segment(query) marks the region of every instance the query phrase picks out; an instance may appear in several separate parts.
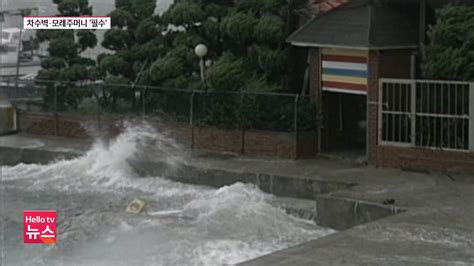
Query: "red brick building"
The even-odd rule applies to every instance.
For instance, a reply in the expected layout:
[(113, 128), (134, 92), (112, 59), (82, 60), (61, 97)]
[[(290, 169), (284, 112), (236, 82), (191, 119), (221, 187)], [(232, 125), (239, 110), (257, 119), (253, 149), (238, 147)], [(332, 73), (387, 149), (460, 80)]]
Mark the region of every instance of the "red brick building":
[[(306, 91), (317, 99), (322, 121), (319, 133), (319, 151), (350, 150), (357, 150), (365, 154), (370, 165), (425, 170), (449, 171), (455, 169), (474, 169), (474, 157), (467, 144), (468, 136), (463, 136), (464, 140), (455, 140), (455, 144), (445, 144), (454, 138), (448, 137), (438, 137), (438, 142), (422, 140), (425, 133), (414, 131), (422, 119), (412, 120), (409, 111), (418, 107), (409, 107), (409, 102), (421, 88), (417, 90), (418, 66), (420, 55), (420, 44), (425, 42), (427, 24), (434, 22), (434, 10), (449, 1), (375, 0), (354, 0), (334, 6), (332, 10), (316, 16), (310, 20), (288, 38), (288, 42), (294, 46), (308, 48), (308, 61), (309, 87)], [(474, 133), (465, 122), (463, 114), (446, 114), (446, 118), (463, 124), (458, 128), (469, 136)], [(398, 102), (393, 104), (405, 110), (389, 110), (383, 106), (390, 102), (387, 97), (382, 99), (382, 87), (385, 94), (392, 93)], [(442, 127), (449, 127), (450, 124), (441, 118), (433, 128), (443, 133)], [(406, 79), (398, 83), (385, 85), (381, 83), (387, 78), (394, 79)], [(426, 163), (412, 163), (419, 155), (425, 157)], [(454, 161), (444, 162), (445, 156), (458, 159)], [(470, 87), (467, 83), (458, 86), (464, 86), (460, 91)], [(392, 132), (392, 137), (385, 131), (397, 131), (397, 136)], [(462, 150), (462, 152), (451, 152), (451, 150)], [(413, 80), (409, 85), (405, 80)], [(412, 127), (413, 135), (408, 134)], [(391, 123), (397, 126), (386, 126)], [(426, 149), (417, 146), (431, 147)], [(318, 1), (317, 5), (325, 4)], [(467, 101), (466, 106), (472, 104)]]

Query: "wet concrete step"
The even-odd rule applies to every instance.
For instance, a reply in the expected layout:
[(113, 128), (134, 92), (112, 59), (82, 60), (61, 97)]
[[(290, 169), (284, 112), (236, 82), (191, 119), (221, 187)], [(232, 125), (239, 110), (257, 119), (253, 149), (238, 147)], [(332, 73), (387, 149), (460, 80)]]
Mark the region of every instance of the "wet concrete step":
[(204, 185), (218, 188), (224, 186), (230, 185), (238, 182), (255, 184), (263, 191), (281, 197), (288, 197), (304, 199), (315, 199), (317, 195), (323, 194), (352, 187), (356, 185), (355, 183), (350, 183), (338, 181), (313, 179), (308, 177), (298, 177), (267, 174), (255, 172), (240, 172), (229, 170), (216, 169), (190, 165), (181, 165), (177, 167), (171, 167), (163, 162), (156, 162), (140, 160), (128, 160), (128, 162), (140, 176), (160, 176), (174, 181), (198, 185)]
[(315, 200), (300, 199), (284, 197), (275, 197), (273, 200), (273, 204), (282, 208), (289, 214), (295, 217), (297, 217), (302, 219), (316, 221), (316, 213), (317, 215)]
[(75, 152), (63, 151), (63, 152), (38, 149), (26, 149), (10, 147), (0, 147), (0, 165), (15, 165), (19, 163), (27, 163), (46, 164), (56, 160), (71, 159), (79, 156), (82, 154)]
[(326, 180), (319, 180), (308, 178), (283, 176), (249, 172), (245, 173), (228, 170), (204, 168), (188, 165), (184, 165), (174, 168), (164, 163), (139, 160), (129, 160), (129, 164), (142, 176), (162, 176), (174, 181), (198, 185), (204, 185), (218, 188), (238, 182), (255, 184), (263, 191), (277, 196), (278, 205), (282, 206), (289, 213), (297, 217), (315, 221), (318, 225), (338, 230), (344, 230), (362, 224), (397, 214), (405, 211), (404, 209), (389, 205), (378, 203), (340, 197), (330, 194), (335, 191), (349, 189), (358, 184)]
[(316, 199), (316, 218), (315, 220), (318, 225), (329, 227), (336, 230), (345, 230), (358, 225), (370, 222), (401, 213), (406, 211), (405, 209), (394, 206), (371, 202), (341, 197), (333, 195), (318, 195)]

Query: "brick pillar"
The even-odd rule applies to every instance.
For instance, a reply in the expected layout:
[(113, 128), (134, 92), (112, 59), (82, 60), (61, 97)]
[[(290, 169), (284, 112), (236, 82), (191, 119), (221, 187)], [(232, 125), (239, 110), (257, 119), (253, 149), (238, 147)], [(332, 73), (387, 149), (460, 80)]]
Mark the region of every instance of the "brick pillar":
[(309, 76), (310, 82), (309, 95), (313, 97), (311, 98), (318, 103), (320, 102), (321, 92), (321, 67), (320, 48), (309, 48), (309, 52), (308, 50), (309, 56)]
[[(308, 54), (309, 58), (309, 77), (310, 81), (309, 86), (310, 86), (309, 90), (309, 94), (313, 103), (317, 104), (318, 110), (318, 116), (322, 116), (322, 103), (321, 80), (321, 63), (322, 65), (320, 48), (309, 48)], [(319, 128), (317, 133), (318, 135), (318, 139), (316, 145), (316, 152), (319, 154), (321, 145), (321, 129), (322, 117), (319, 117)]]
[(367, 158), (368, 164), (373, 166), (377, 166), (377, 156), (378, 134), (378, 95), (379, 63), (379, 52), (376, 50), (369, 50), (369, 60), (368, 64), (369, 72), (368, 86), (367, 99)]

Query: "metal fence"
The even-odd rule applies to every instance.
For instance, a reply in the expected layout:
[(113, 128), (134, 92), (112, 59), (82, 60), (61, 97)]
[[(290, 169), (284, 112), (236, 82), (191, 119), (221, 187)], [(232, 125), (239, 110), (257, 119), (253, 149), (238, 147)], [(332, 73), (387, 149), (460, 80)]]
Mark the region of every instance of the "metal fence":
[(449, 81), (410, 80), (402, 79), (381, 79), (379, 83), (379, 105), (379, 140), (382, 145), (390, 145), (414, 147), (421, 147), (445, 150), (466, 151), (474, 151), (474, 83)]
[(37, 80), (21, 81), (17, 87), (13, 82), (2, 82), (0, 89), (0, 94), (6, 95), (15, 105), (17, 109), (41, 112), (48, 112), (60, 115), (79, 115), (93, 117), (98, 119), (120, 117), (141, 117), (154, 118), (164, 121), (182, 122), (198, 126), (207, 126), (231, 129), (254, 130), (263, 130), (287, 132), (316, 132), (318, 124), (318, 114), (314, 99), (308, 96), (301, 96), (297, 94), (241, 91), (229, 92), (161, 88), (146, 86), (135, 86), (120, 84), (72, 83)]

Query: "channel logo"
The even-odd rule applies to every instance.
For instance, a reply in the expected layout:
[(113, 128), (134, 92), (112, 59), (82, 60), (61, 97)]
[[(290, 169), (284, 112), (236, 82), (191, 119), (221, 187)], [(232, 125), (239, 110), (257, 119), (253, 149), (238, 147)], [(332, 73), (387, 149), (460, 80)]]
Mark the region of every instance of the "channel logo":
[(49, 210), (45, 211), (24, 210), (24, 244), (56, 244), (56, 211)]

